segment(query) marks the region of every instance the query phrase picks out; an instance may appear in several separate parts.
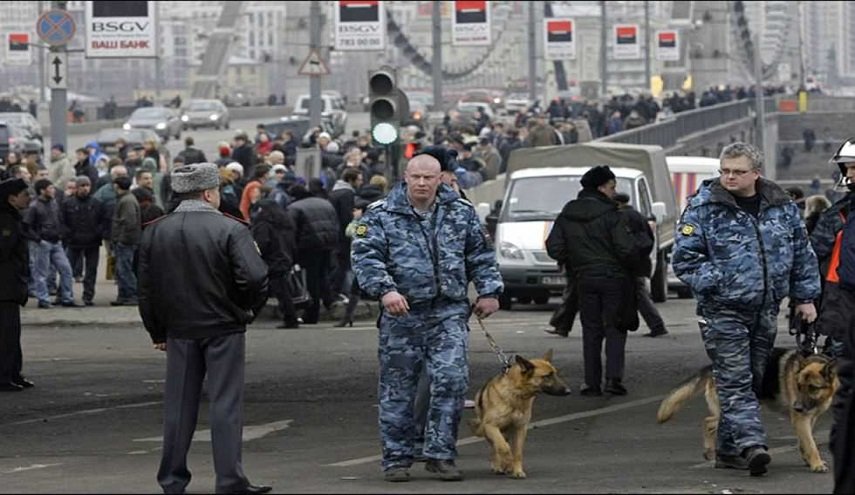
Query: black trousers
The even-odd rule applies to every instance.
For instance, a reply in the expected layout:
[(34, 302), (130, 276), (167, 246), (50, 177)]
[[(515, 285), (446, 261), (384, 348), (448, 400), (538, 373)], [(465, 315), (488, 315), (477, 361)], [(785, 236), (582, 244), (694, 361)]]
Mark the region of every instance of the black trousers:
[(644, 277), (639, 277), (635, 279), (636, 285), (636, 301), (638, 310), (646, 324), (652, 333), (664, 332), (666, 330), (664, 322), (661, 316), (652, 301), (650, 293), (647, 288), (647, 279)]
[(196, 427), (203, 383), (207, 374), (207, 388), (210, 404), (209, 417), (217, 493), (230, 493), (243, 491), (250, 484), (242, 469), (242, 452), (243, 403), (245, 360), (245, 333), (236, 333), (205, 339), (167, 339), (167, 369), (164, 399), (164, 436), (162, 457), (157, 479), (165, 493), (183, 493), (192, 478), (185, 462)]
[[(849, 329), (839, 328), (835, 336), (842, 341), (843, 347), (842, 355), (837, 357), (840, 386), (834, 399), (833, 408), (833, 423), (830, 436), (830, 448), (833, 455), (834, 482), (834, 494), (848, 494), (855, 493), (855, 394), (852, 389), (855, 384), (855, 329), (851, 324)], [(836, 310), (841, 311), (851, 311), (855, 304), (855, 293), (837, 289), (833, 299), (829, 298), (823, 302), (823, 314), (826, 310), (826, 303), (831, 300), (837, 303)], [(851, 315), (848, 319), (839, 318), (843, 321), (853, 322)]]
[(563, 292), (562, 303), (554, 312), (550, 320), (549, 324), (559, 331), (569, 333), (572, 329), (572, 327), (579, 309), (579, 299), (577, 283), (574, 278), (568, 278), (568, 283)]
[(19, 304), (12, 302), (0, 302), (0, 383), (8, 383), (21, 377), (22, 363), (21, 332), (20, 307)]
[(277, 299), (279, 311), (283, 316), (283, 320), (285, 324), (293, 325), (297, 323), (297, 319), (296, 308), (293, 302), (293, 296), (287, 283), (287, 274), (278, 274), (270, 274), (269, 281), (270, 291), (273, 296)]
[(590, 387), (600, 387), (602, 380), (602, 355), (603, 343), (605, 339), (606, 365), (606, 378), (621, 380), (624, 373), (625, 347), (627, 332), (617, 330), (616, 324), (617, 312), (614, 308), (620, 308), (623, 300), (624, 285), (635, 283), (630, 279), (602, 279), (582, 278), (579, 282), (580, 304), (580, 313), (583, 335), (583, 354), (585, 373), (585, 383)]
[(304, 323), (311, 324), (317, 323), (319, 319), (321, 301), (323, 301), (324, 306), (329, 307), (333, 300), (329, 285), (329, 275), (331, 259), (331, 250), (316, 250), (314, 251), (300, 251), (298, 254), (298, 262), (306, 272), (307, 282), (307, 288), (310, 295), (311, 299), (303, 317)]
[(100, 246), (90, 246), (88, 247), (68, 247), (67, 252), (69, 260), (75, 274), (84, 273), (83, 280), (83, 301), (92, 301), (95, 293), (95, 285), (97, 277), (97, 271), (99, 260)]

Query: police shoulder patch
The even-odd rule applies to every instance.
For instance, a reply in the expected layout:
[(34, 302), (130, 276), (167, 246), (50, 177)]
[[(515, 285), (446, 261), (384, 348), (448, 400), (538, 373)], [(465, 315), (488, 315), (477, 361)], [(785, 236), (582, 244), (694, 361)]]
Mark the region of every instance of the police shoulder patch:
[(681, 234), (685, 236), (690, 236), (694, 235), (696, 228), (694, 225), (689, 224), (685, 224), (681, 229)]
[(355, 235), (359, 237), (365, 237), (368, 231), (368, 227), (364, 224), (361, 224), (356, 227), (355, 231)]

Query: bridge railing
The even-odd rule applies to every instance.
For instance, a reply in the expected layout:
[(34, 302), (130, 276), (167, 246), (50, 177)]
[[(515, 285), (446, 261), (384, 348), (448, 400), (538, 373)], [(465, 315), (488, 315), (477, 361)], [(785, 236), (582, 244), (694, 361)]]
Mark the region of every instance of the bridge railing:
[[(639, 144), (658, 145), (666, 149), (676, 145), (680, 139), (693, 134), (710, 129), (719, 125), (749, 117), (753, 114), (754, 99), (745, 99), (687, 111), (681, 112), (666, 120), (596, 139), (601, 142), (612, 142), (630, 144)], [(774, 108), (774, 100), (767, 100), (765, 107), (767, 112)]]

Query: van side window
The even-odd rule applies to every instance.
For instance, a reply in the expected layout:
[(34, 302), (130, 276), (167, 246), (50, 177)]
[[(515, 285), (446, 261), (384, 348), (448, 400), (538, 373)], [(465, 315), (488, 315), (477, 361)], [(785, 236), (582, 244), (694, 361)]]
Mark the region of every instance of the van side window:
[(652, 206), (650, 202), (650, 195), (647, 183), (645, 177), (640, 177), (638, 181), (638, 190), (639, 194), (638, 209), (641, 214), (646, 218), (652, 217)]

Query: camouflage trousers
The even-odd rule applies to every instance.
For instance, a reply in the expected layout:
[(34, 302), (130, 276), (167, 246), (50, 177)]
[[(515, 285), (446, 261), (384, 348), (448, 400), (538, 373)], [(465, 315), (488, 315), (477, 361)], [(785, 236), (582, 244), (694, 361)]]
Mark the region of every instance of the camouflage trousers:
[(431, 459), (455, 459), (457, 454), (456, 447), (458, 427), (468, 386), (468, 303), (464, 302), (423, 309), (412, 306), (408, 315), (400, 317), (383, 314), (379, 322), (379, 347), (378, 354), (380, 365), (379, 391), (379, 423), (382, 445), (382, 466), (384, 470), (399, 466), (408, 467), (413, 463), (415, 441), (422, 433), (417, 431), (414, 416), (414, 403), (422, 368), (426, 368), (430, 383), (430, 399), (424, 436), (424, 456)]
[(714, 378), (721, 410), (717, 439), (717, 454), (737, 456), (750, 446), (767, 446), (767, 438), (760, 416), (758, 396), (762, 386), (764, 372), (773, 347), (777, 331), (778, 304), (771, 304), (755, 310), (746, 309), (738, 310), (719, 307), (713, 308), (699, 308), (701, 314), (706, 321), (706, 325), (702, 325), (701, 334), (708, 355), (712, 361)]

